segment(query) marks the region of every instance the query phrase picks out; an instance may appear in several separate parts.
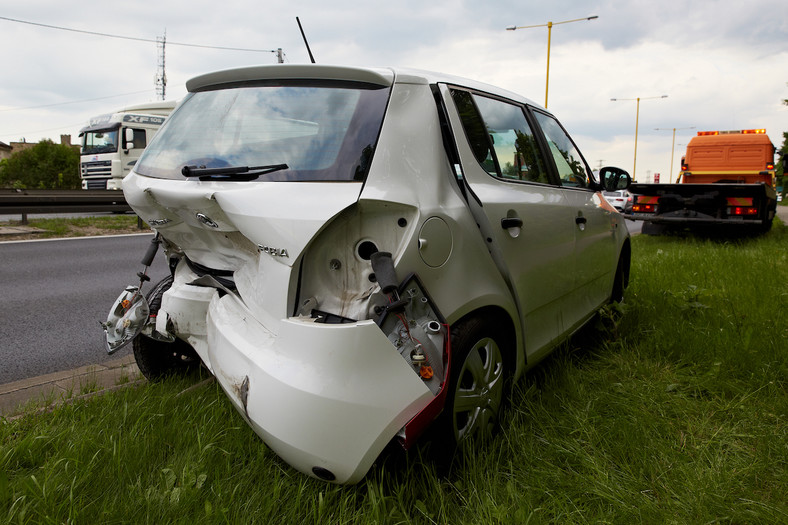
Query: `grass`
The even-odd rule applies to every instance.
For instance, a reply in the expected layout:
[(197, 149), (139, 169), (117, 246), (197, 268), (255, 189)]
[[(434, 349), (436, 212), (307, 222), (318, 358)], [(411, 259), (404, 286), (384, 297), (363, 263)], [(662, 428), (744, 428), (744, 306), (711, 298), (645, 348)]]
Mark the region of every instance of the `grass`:
[(788, 325), (785, 320), (788, 309), (788, 229), (777, 223), (771, 233), (754, 240), (719, 241), (689, 237), (634, 237), (632, 279), (623, 313), (610, 309), (597, 323), (601, 331), (585, 330), (530, 372), (516, 386), (495, 441), (461, 457), (445, 473), (432, 462), (427, 445), (405, 455), (387, 451), (360, 484), (350, 487), (329, 485), (301, 475), (279, 460), (244, 423), (214, 382), (191, 388), (197, 377), (127, 387), (113, 393), (0, 424), (0, 522), (17, 523), (470, 523), (788, 523), (788, 392)]
[[(24, 238), (55, 238), (132, 233), (137, 233), (148, 231), (147, 225), (143, 224), (143, 229), (138, 229), (138, 216), (131, 214), (119, 214), (108, 216), (64, 218), (30, 218), (25, 225), (41, 231), (31, 234), (26, 234), (11, 236), (3, 236), (1, 240), (14, 240)], [(18, 221), (2, 221), (0, 226), (13, 226), (20, 225)]]

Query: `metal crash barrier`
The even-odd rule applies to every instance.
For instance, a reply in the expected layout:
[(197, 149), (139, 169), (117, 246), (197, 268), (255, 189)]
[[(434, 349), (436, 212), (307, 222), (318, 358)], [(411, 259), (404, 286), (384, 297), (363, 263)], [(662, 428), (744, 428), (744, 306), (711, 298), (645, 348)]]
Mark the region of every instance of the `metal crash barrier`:
[(26, 190), (0, 189), (0, 214), (22, 214), (22, 224), (27, 223), (27, 215), (34, 214), (61, 213), (122, 212), (132, 212), (131, 207), (127, 204), (122, 191), (102, 190)]

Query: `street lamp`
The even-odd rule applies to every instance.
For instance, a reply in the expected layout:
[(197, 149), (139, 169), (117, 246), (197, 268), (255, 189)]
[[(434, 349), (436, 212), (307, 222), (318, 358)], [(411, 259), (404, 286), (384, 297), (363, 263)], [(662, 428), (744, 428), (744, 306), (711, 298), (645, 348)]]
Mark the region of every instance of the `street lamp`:
[[(674, 156), (675, 140), (676, 130), (695, 129), (694, 125), (693, 127), (677, 128), (672, 128), (673, 136), (672, 141), (671, 158), (670, 165), (670, 169), (668, 182), (672, 184), (672, 173)], [(654, 130), (670, 130), (671, 128), (654, 128)]]
[(638, 135), (639, 119), (639, 105), (641, 100), (656, 99), (663, 99), (668, 97), (668, 95), (663, 95), (661, 96), (648, 97), (626, 98), (611, 98), (610, 101), (628, 101), (635, 100), (637, 101), (636, 120), (635, 138), (634, 157), (632, 179), (635, 180), (636, 170), (637, 146)]
[(514, 31), (518, 29), (523, 29), (541, 27), (548, 27), (547, 61), (546, 79), (545, 100), (544, 108), (547, 108), (548, 95), (549, 79), (550, 58), (551, 36), (551, 31), (553, 26), (556, 25), (588, 20), (589, 21), (599, 18), (595, 15), (590, 17), (554, 22), (550, 21), (545, 24), (532, 25), (526, 26), (510, 26), (505, 29), (509, 31)]

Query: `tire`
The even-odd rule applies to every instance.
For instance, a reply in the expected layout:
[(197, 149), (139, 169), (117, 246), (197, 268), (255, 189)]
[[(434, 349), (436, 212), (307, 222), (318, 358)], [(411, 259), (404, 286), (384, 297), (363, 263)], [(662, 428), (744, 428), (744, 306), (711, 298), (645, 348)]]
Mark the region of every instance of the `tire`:
[(511, 372), (507, 362), (502, 331), (498, 323), (488, 318), (474, 317), (452, 328), (451, 343), (453, 349), (449, 387), (444, 409), (435, 424), (433, 441), (437, 441), (445, 452), (453, 452), (471, 442), (482, 441), (493, 435), (497, 429), (500, 413), (508, 386), (508, 379)]
[(611, 302), (620, 303), (624, 303), (624, 294), (629, 282), (629, 261), (624, 252), (623, 251), (619, 258), (619, 259), (614, 279), (612, 292), (611, 295)]
[(655, 224), (650, 221), (644, 221), (641, 230), (642, 234), (655, 236), (656, 235), (661, 235), (665, 234), (667, 229), (665, 225), (659, 224)]
[[(200, 367), (200, 360), (193, 348), (184, 341), (177, 339), (173, 342), (162, 341), (140, 334), (133, 340), (132, 344), (135, 360), (143, 376), (151, 382), (157, 382), (171, 375), (184, 375)], [(161, 306), (162, 296), (171, 286), (173, 282), (173, 276), (168, 276), (157, 284), (146, 297), (148, 301), (151, 315), (157, 314)]]

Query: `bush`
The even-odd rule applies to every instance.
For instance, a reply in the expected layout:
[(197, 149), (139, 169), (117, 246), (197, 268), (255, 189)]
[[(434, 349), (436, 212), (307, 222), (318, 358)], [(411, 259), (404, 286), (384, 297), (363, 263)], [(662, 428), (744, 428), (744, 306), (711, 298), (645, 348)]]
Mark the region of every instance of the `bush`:
[(47, 139), (40, 142), (31, 148), (15, 153), (11, 157), (0, 162), (0, 186), (8, 188), (29, 189), (81, 189), (81, 182), (79, 172), (79, 152), (70, 146), (62, 144), (54, 144), (51, 140)]

